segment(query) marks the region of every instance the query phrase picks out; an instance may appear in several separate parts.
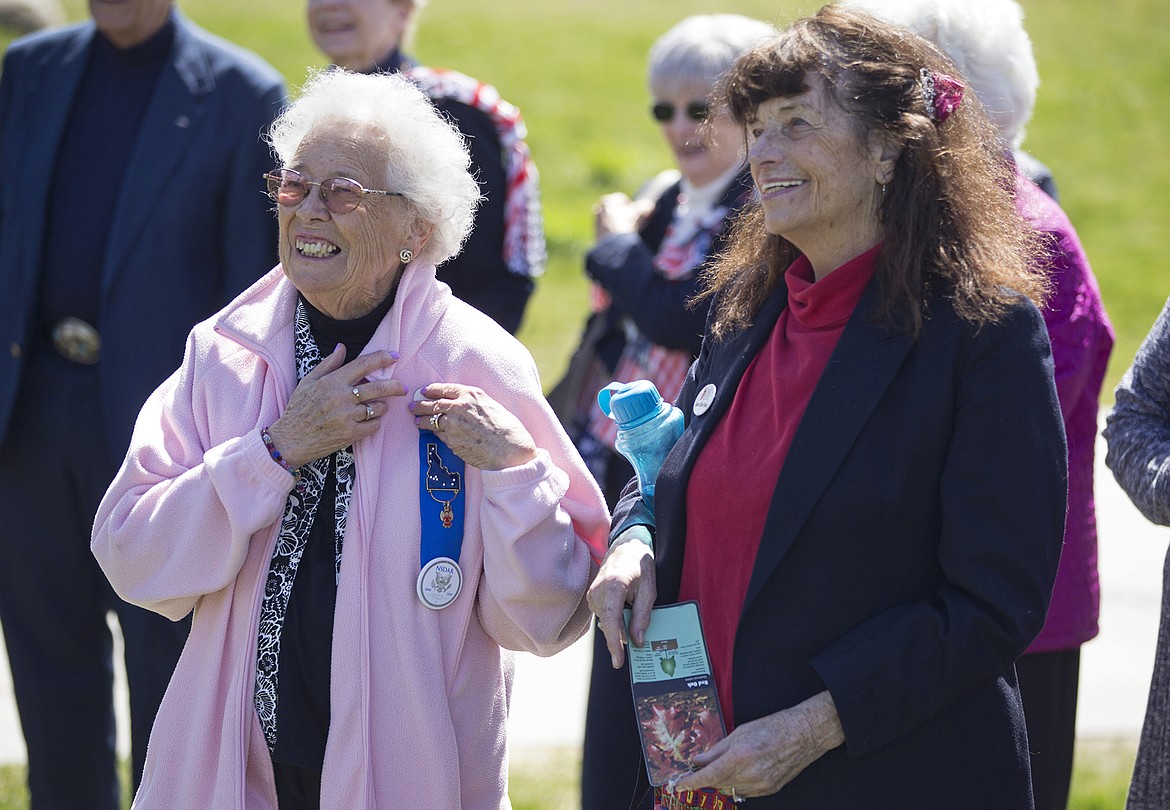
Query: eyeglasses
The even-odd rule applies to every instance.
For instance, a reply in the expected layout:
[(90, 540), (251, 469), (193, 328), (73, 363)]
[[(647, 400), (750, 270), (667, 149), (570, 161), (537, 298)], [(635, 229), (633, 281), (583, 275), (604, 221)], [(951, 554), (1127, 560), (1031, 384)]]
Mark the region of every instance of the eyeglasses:
[[(709, 116), (711, 107), (705, 102), (690, 102), (683, 110), (687, 117), (694, 122), (704, 122)], [(651, 112), (654, 119), (664, 124), (673, 120), (677, 107), (672, 103), (658, 102), (651, 107)]]
[(298, 205), (308, 196), (310, 187), (315, 185), (319, 188), (322, 201), (329, 211), (336, 214), (348, 213), (356, 209), (366, 195), (395, 196), (405, 196), (399, 192), (368, 189), (353, 179), (342, 177), (336, 177), (317, 182), (308, 181), (297, 171), (289, 169), (278, 169), (264, 175), (267, 182), (267, 193), (272, 200), (283, 206), (294, 207)]

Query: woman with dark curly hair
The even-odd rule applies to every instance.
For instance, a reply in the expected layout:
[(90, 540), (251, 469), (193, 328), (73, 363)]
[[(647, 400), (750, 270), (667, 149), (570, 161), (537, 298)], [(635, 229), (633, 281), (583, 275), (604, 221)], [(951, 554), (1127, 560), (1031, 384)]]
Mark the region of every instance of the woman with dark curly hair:
[(828, 6), (743, 57), (720, 82), (731, 117), (743, 127), (758, 201), (746, 209), (708, 279), (712, 304), (706, 339), (678, 399), (688, 426), (658, 476), (653, 516), (630, 487), (616, 509), (609, 552), (589, 595), (616, 665), (624, 661), (622, 607), (634, 606), (627, 634), (642, 645), (652, 604), (697, 600), (729, 735), (692, 760), (693, 771), (656, 793), (661, 807), (709, 807), (746, 798), (753, 808), (1032, 808), (1028, 753), (1014, 663), (1042, 626), (1059, 556), (1065, 516), (1066, 452), (1048, 337), (1034, 302), (1043, 300), (1046, 284), (1032, 266), (1037, 244), (1012, 203), (1010, 171), (993, 127), (947, 57), (924, 40), (859, 12)]

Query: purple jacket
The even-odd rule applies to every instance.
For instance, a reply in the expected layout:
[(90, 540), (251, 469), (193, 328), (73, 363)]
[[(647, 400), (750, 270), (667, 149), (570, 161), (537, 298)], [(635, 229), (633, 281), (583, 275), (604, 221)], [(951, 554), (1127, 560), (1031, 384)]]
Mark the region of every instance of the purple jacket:
[(1053, 351), (1056, 384), (1067, 436), (1069, 491), (1064, 546), (1045, 626), (1026, 652), (1035, 653), (1074, 649), (1097, 635), (1099, 607), (1096, 516), (1093, 495), (1094, 449), (1100, 393), (1114, 337), (1096, 281), (1073, 226), (1060, 206), (1017, 170), (1016, 192), (1017, 206), (1027, 221), (1051, 240), (1047, 252), (1052, 288), (1051, 298), (1043, 313)]

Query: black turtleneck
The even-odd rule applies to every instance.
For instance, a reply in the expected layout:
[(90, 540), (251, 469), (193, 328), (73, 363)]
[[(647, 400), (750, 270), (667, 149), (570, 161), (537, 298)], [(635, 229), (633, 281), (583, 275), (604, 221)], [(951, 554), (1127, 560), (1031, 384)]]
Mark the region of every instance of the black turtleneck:
[(174, 42), (175, 26), (171, 17), (161, 30), (143, 43), (126, 49), (118, 48), (100, 32), (96, 33), (59, 150), (49, 192), (40, 289), (40, 312), (45, 330), (67, 315), (79, 317), (97, 326), (103, 265), (107, 251), (110, 228), (125, 175), (144, 115)]
[(368, 314), (352, 320), (341, 320), (335, 319), (317, 309), (302, 296), (301, 300), (305, 307), (313, 337), (323, 357), (328, 356), (340, 342), (346, 345), (346, 363), (350, 362), (361, 353), (392, 306), (396, 296), (397, 284), (395, 284), (387, 298)]
[[(272, 755), (274, 762), (315, 771), (321, 771), (328, 734), (332, 637), (336, 595), (336, 546), (335, 539), (336, 459), (333, 455), (323, 486), (320, 504), (310, 528), (307, 543), (297, 568), (282, 629), (277, 688), (277, 741)], [(397, 288), (396, 284), (386, 299), (369, 314), (353, 320), (337, 320), (321, 312), (302, 297), (313, 338), (324, 357), (330, 354), (338, 343), (345, 343), (347, 363), (359, 356), (394, 303)]]

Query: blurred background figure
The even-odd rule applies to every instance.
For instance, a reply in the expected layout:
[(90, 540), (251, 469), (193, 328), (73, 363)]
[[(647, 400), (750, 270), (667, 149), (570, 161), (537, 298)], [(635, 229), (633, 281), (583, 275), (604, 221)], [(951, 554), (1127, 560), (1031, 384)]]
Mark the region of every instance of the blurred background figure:
[(628, 461), (614, 450), (615, 424), (597, 408), (596, 391), (609, 381), (652, 380), (667, 403), (673, 401), (700, 346), (707, 307), (690, 305), (700, 288), (702, 267), (722, 248), (729, 223), (751, 193), (750, 175), (743, 158), (743, 136), (723, 112), (711, 110), (708, 98), (716, 79), (738, 56), (776, 31), (764, 22), (732, 14), (694, 16), (681, 21), (652, 45), (648, 61), (649, 110), (677, 164), (649, 181), (633, 200), (620, 191), (602, 196), (594, 211), (597, 242), (586, 256), (585, 269), (593, 281), (592, 300), (594, 312), (585, 331), (590, 375), (575, 386), (579, 393), (566, 420), (573, 437), (599, 481), (611, 508), (634, 472)]
[[(1143, 515), (1156, 524), (1170, 527), (1170, 303), (1170, 298), (1116, 390), (1114, 407), (1107, 417), (1104, 433), (1107, 444), (1106, 462), (1120, 485)], [(1170, 683), (1170, 558), (1168, 554), (1164, 577), (1160, 627), (1148, 703), (1127, 802), (1127, 810), (1159, 810), (1170, 806)]]
[(427, 0), (307, 0), (308, 25), (314, 44), (336, 65), (358, 73), (402, 72), (410, 76), (469, 141), (473, 169), (483, 196), (465, 249), (438, 269), (438, 279), (448, 284), (456, 295), (492, 317), (512, 334), (518, 330), (535, 278), (542, 273), (547, 259), (537, 171), (525, 142), (526, 128), (516, 107), (501, 99), (495, 88), (458, 72), (422, 67), (406, 53), (417, 16)]
[(58, 0), (0, 0), (0, 49), (5, 48), (14, 39), (47, 27), (61, 25), (67, 20)]
[(0, 86), (0, 346), (0, 614), (28, 756), (28, 778), (33, 807), (117, 808), (122, 797), (116, 769), (112, 642), (106, 613), (116, 611), (123, 636), (130, 697), (132, 773), (136, 785), (141, 773), (149, 729), (186, 637), (186, 627), (117, 600), (88, 549), (94, 513), (129, 444), (134, 418), (149, 393), (179, 364), (188, 331), (275, 264), (276, 222), (256, 183), (272, 163), (261, 135), (286, 98), (282, 78), (261, 60), (191, 25), (165, 0), (92, 1), (90, 21), (21, 38), (7, 49)]
[(1019, 169), (1053, 198), (1057, 198), (1056, 184), (1049, 166), (1022, 149), (1026, 125), (1031, 116), (1040, 80), (1029, 37), (1023, 26), (1023, 9), (1012, 0), (965, 4), (951, 0), (936, 3), (929, 0), (844, 0), (843, 4), (861, 8), (908, 27), (941, 47), (972, 82), (990, 118), (999, 129)]
[(1068, 509), (1063, 551), (1045, 626), (1016, 666), (1026, 715), (1037, 810), (1063, 810), (1067, 802), (1073, 759), (1081, 645), (1098, 634), (1099, 597), (1096, 514), (1093, 496), (1094, 451), (1100, 392), (1115, 337), (1095, 278), (1072, 223), (1052, 197), (1042, 193), (1020, 160), (1025, 127), (1031, 116), (1039, 80), (1030, 40), (1023, 26), (1023, 9), (1012, 0), (845, 0), (848, 4), (915, 31), (941, 48), (965, 76), (1001, 135), (1005, 152), (1015, 163), (1015, 195), (1017, 207), (1027, 222), (1043, 236), (1045, 248), (1037, 267), (1050, 273), (1051, 295), (1042, 311), (1052, 346), (1057, 387), (1068, 443), (1069, 480)]
[[(557, 392), (573, 404), (567, 421), (570, 432), (598, 481), (611, 508), (634, 472), (628, 461), (614, 450), (615, 426), (596, 406), (596, 390), (611, 380), (651, 379), (668, 403), (678, 395), (689, 367), (700, 348), (707, 306), (690, 306), (700, 287), (702, 268), (722, 249), (729, 224), (753, 189), (743, 153), (743, 134), (722, 110), (712, 109), (709, 97), (718, 77), (743, 53), (777, 32), (765, 22), (731, 14), (688, 17), (659, 38), (650, 49), (647, 74), (651, 113), (675, 159), (677, 170), (655, 178), (636, 200), (618, 192), (603, 196), (596, 208), (596, 244), (586, 256), (586, 270), (594, 283), (594, 309), (570, 377), (587, 365), (571, 391)], [(585, 809), (629, 807), (641, 769), (641, 755), (633, 719), (628, 671), (614, 671), (601, 634), (597, 633), (586, 727), (582, 787)]]

